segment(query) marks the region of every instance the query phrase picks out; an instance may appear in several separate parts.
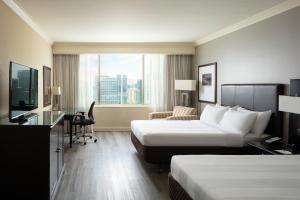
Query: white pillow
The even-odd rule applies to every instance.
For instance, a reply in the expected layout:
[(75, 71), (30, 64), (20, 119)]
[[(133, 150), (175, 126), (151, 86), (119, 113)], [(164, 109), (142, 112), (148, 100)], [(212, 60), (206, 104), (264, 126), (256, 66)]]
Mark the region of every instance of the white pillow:
[(232, 107), (228, 106), (223, 106), (219, 104), (214, 105), (217, 107), (230, 108), (234, 110), (236, 110), (241, 106), (237, 105)]
[(256, 119), (257, 113), (241, 112), (230, 109), (224, 114), (223, 118), (220, 122), (220, 127), (225, 131), (227, 131), (231, 133), (240, 133), (247, 134), (251, 129)]
[(248, 110), (244, 108), (240, 107), (239, 109), (238, 107), (238, 111), (243, 112), (256, 113), (257, 115), (257, 117), (252, 128), (250, 132), (253, 133), (254, 133), (258, 136), (262, 135), (264, 132), (269, 122), (270, 118), (272, 114), (273, 113), (269, 110), (270, 111), (261, 112), (257, 112)]
[(200, 117), (200, 120), (206, 123), (213, 125), (218, 125), (226, 111), (227, 111), (230, 109), (226, 107), (222, 107), (216, 106), (206, 105), (206, 106), (203, 111)]
[(237, 109), (241, 107), (238, 105), (234, 106), (230, 109), (236, 110), (235, 111), (239, 110)]

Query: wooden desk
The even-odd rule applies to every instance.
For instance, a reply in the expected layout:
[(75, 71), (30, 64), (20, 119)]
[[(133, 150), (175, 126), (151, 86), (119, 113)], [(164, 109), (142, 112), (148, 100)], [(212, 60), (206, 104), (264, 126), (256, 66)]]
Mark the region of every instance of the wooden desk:
[(1, 195), (5, 200), (5, 196), (10, 199), (53, 200), (60, 184), (64, 169), (64, 150), (63, 146), (64, 142), (63, 130), (64, 122), (64, 113), (59, 111), (46, 111), (37, 113), (33, 117), (29, 117), (28, 121), (21, 124), (9, 122), (8, 118), (1, 119), (0, 122), (1, 141), (0, 150), (1, 154), (0, 179), (0, 191)]

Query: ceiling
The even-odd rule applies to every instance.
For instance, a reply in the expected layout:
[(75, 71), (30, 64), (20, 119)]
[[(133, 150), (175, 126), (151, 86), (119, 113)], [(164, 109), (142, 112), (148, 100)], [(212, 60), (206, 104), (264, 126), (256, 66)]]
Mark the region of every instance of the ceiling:
[(52, 41), (59, 42), (193, 42), (222, 29), (256, 14), (284, 1), (285, 0), (14, 0), (17, 4), (48, 36)]

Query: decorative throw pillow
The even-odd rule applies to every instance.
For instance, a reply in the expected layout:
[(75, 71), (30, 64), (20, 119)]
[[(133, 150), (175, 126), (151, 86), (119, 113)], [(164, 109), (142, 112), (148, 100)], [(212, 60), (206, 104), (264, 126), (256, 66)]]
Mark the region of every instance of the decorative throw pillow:
[(179, 116), (192, 115), (196, 115), (196, 110), (195, 108), (180, 106), (175, 106), (173, 110), (173, 116)]

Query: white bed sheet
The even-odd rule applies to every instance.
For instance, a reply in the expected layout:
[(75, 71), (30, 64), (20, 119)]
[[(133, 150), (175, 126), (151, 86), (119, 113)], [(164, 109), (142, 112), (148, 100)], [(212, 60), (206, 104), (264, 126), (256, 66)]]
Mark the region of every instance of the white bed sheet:
[(143, 145), (150, 146), (208, 146), (231, 147), (240, 147), (244, 146), (244, 134), (223, 132), (220, 128), (215, 126), (209, 125), (199, 120), (183, 121), (185, 120), (136, 120), (131, 122), (131, 129), (134, 134), (139, 140)]
[(270, 200), (300, 200), (300, 155), (245, 155), (241, 156), (231, 155), (226, 156), (222, 155), (188, 155), (186, 156), (173, 156), (171, 163), (171, 173), (174, 178), (194, 200)]

